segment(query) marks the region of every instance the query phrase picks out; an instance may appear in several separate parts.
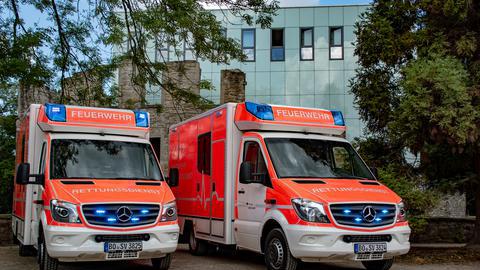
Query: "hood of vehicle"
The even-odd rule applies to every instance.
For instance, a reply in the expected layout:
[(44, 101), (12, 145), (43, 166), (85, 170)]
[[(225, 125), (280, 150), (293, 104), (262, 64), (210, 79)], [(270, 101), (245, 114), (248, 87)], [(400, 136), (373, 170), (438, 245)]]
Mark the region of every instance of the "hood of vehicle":
[(387, 187), (377, 181), (367, 180), (345, 179), (293, 179), (283, 180), (283, 179), (279, 181), (280, 185), (284, 185), (294, 193), (292, 197), (298, 197), (320, 202), (332, 203), (341, 202), (376, 202), (397, 203), (401, 202), (401, 198)]
[(173, 197), (166, 182), (159, 182), (135, 180), (93, 180), (52, 180), (53, 195), (56, 199), (78, 204), (91, 203), (124, 202), (159, 203), (164, 202), (166, 196), (171, 196), (173, 201)]

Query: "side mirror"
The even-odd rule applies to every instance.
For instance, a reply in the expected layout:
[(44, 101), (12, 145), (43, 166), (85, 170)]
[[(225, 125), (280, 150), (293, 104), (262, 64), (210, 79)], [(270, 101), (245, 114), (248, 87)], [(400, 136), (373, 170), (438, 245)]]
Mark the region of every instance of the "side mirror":
[(239, 182), (244, 184), (248, 184), (252, 183), (252, 177), (253, 179), (252, 170), (252, 166), (250, 162), (242, 162), (240, 168)]
[(378, 178), (378, 169), (375, 167), (370, 167), (370, 171), (371, 171), (375, 178)]
[(263, 173), (252, 173), (252, 164), (249, 162), (243, 162), (240, 167), (240, 171), (239, 182), (245, 184), (253, 184), (251, 183), (264, 184), (265, 186), (265, 180), (267, 176)]
[(16, 175), (16, 183), (20, 185), (25, 185), (29, 183), (30, 173), (30, 164), (28, 163), (22, 163), (18, 165)]
[[(30, 164), (28, 163), (22, 163), (17, 167), (16, 178), (16, 183), (20, 185), (34, 184), (39, 185), (43, 185), (44, 183), (44, 174), (30, 174)], [(32, 177), (36, 177), (34, 181), (30, 181), (31, 176)]]
[(167, 180), (167, 184), (168, 183), (170, 187), (174, 187), (178, 186), (179, 182), (179, 172), (178, 168), (171, 168), (169, 171), (169, 176)]

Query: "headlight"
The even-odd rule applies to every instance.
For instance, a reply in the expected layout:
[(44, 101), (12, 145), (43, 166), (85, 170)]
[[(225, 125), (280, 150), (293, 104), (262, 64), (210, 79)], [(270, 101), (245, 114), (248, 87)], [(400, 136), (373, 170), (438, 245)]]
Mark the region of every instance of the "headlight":
[(398, 210), (397, 218), (397, 222), (403, 222), (407, 221), (407, 216), (405, 204), (403, 202), (399, 202), (401, 203), (397, 204), (397, 212)]
[(174, 201), (168, 203), (163, 205), (161, 219), (159, 220), (163, 222), (168, 221), (173, 221), (177, 220), (177, 213), (176, 202)]
[(55, 221), (67, 223), (81, 223), (77, 210), (77, 205), (70, 203), (56, 200), (52, 200), (50, 204), (50, 208), (51, 210), (52, 216)]
[(322, 204), (305, 199), (297, 198), (292, 200), (292, 204), (298, 216), (303, 220), (310, 222), (325, 223), (329, 223), (329, 220), (325, 212), (325, 210)]

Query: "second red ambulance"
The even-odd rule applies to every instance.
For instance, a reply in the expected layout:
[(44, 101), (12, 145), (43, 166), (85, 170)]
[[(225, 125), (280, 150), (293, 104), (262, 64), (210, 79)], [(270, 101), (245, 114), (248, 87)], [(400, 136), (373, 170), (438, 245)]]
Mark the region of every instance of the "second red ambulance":
[(205, 254), (208, 243), (227, 245), (263, 253), (268, 269), (296, 269), (299, 261), (309, 262), (354, 260), (362, 262), (367, 269), (390, 269), (394, 257), (407, 253), (410, 247), (409, 241), (410, 229), (405, 218), (405, 210), (401, 198), (378, 181), (345, 137), (346, 128), (341, 112), (316, 109), (269, 105), (247, 102), (239, 104), (228, 103), (170, 128), (170, 183), (177, 200), (181, 237), (188, 240), (191, 252), (195, 254)]

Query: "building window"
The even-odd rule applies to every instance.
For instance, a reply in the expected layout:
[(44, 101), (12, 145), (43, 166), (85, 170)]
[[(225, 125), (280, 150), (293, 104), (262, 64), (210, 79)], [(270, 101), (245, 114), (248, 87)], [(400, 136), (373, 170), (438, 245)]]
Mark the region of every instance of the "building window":
[(284, 29), (272, 29), (271, 32), (271, 61), (283, 61), (285, 60), (284, 51), (285, 53), (284, 42)]
[(208, 133), (198, 136), (198, 140), (197, 145), (198, 145), (197, 156), (197, 167), (199, 172), (206, 175), (210, 175), (211, 153), (211, 133)]
[(241, 44), (242, 42), (242, 48), (243, 52), (246, 57), (245, 61), (249, 61), (251, 62), (255, 61), (255, 29), (242, 29), (242, 39)]
[(304, 61), (314, 60), (313, 36), (314, 30), (313, 32), (313, 28), (301, 28), (300, 31), (300, 59)]
[(330, 43), (330, 53), (329, 51), (330, 56), (330, 60), (342, 60), (343, 58), (343, 27), (330, 27), (330, 33), (329, 37), (330, 39), (329, 45)]
[(156, 105), (161, 104), (161, 87), (158, 85), (154, 85), (150, 83), (147, 83), (146, 88), (145, 99), (148, 105)]
[(155, 62), (168, 62), (169, 60), (169, 46), (165, 35), (159, 35), (155, 40)]
[(192, 33), (188, 33), (188, 38), (185, 39), (183, 43), (184, 47), (184, 61), (187, 60), (196, 60), (197, 57), (196, 56), (194, 50), (191, 46), (194, 42)]

